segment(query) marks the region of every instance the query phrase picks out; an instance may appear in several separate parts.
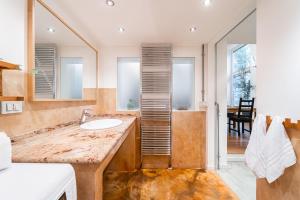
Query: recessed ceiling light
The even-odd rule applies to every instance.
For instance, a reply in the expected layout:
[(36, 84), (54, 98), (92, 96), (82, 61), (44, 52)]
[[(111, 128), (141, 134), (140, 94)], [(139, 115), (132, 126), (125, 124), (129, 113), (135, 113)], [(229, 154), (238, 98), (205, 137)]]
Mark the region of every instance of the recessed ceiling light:
[(120, 31), (121, 33), (126, 31), (125, 30), (123, 27), (120, 27), (119, 29), (119, 33)]
[(54, 33), (55, 31), (55, 29), (50, 27), (48, 27), (48, 32)]
[(194, 32), (198, 29), (196, 27), (192, 27), (188, 30), (190, 30), (190, 32)]
[(203, 0), (204, 7), (205, 6), (207, 7), (210, 6), (212, 1), (210, 0)]
[(109, 6), (114, 6), (115, 4), (113, 0), (106, 0), (106, 4)]

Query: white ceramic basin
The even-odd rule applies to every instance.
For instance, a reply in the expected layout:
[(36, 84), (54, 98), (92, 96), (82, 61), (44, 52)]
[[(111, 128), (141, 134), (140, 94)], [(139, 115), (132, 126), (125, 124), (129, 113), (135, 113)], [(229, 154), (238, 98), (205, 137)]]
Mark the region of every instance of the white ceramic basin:
[(81, 125), (80, 124), (80, 128), (90, 130), (97, 130), (110, 128), (118, 126), (122, 124), (122, 121), (118, 119), (101, 119), (99, 120), (95, 120), (85, 123)]

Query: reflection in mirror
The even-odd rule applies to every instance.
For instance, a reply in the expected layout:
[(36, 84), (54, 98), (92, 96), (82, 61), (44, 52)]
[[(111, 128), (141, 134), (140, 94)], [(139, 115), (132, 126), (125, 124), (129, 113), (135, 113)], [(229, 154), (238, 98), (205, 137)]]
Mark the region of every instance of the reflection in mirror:
[(96, 50), (92, 47), (77, 34), (68, 27), (59, 19), (54, 15), (43, 5), (37, 1), (35, 3), (35, 17), (34, 21), (35, 25), (35, 49), (34, 88), (35, 101), (37, 99), (79, 100), (96, 100), (97, 55)]

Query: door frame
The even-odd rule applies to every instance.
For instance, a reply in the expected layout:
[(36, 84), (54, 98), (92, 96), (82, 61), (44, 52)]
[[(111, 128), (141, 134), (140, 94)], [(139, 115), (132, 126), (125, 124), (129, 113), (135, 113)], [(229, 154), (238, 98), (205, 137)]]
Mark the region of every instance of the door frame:
[[(255, 8), (241, 20), (235, 25), (218, 40), (214, 45), (214, 62), (215, 82), (215, 101), (214, 105), (215, 121), (215, 168), (218, 169), (224, 167), (222, 163), (220, 163), (220, 161), (222, 153), (220, 150), (220, 135), (221, 137), (220, 130), (220, 124), (219, 126), (220, 118), (220, 109), (218, 99), (218, 61), (218, 52), (217, 48), (219, 43), (224, 39), (249, 17), (254, 13), (256, 12), (256, 8)], [(238, 158), (233, 158), (233, 160), (239, 160), (243, 158), (241, 157), (236, 157)], [(227, 160), (226, 158), (226, 162), (227, 164)]]

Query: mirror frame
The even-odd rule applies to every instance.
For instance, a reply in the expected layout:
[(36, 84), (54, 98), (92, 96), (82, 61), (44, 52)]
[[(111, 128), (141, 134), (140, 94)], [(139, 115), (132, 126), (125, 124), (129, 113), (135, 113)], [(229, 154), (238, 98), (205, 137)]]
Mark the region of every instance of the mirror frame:
[[(28, 10), (27, 23), (27, 63), (28, 67), (27, 71), (28, 75), (28, 81), (27, 86), (28, 100), (31, 101), (41, 101), (46, 102), (48, 101), (53, 102), (57, 101), (58, 102), (64, 101), (85, 102), (96, 102), (97, 98), (98, 82), (98, 70), (99, 66), (98, 57), (98, 50), (82, 36), (73, 28), (65, 22), (63, 18), (56, 13), (46, 4), (41, 0), (28, 0), (27, 5), (28, 7), (27, 12)], [(93, 50), (95, 51), (96, 55), (96, 86), (95, 88), (96, 92), (95, 96), (96, 95), (95, 99), (37, 99), (35, 96), (35, 79), (33, 74), (32, 73), (35, 68), (35, 1), (39, 3), (64, 25), (80, 39)]]

